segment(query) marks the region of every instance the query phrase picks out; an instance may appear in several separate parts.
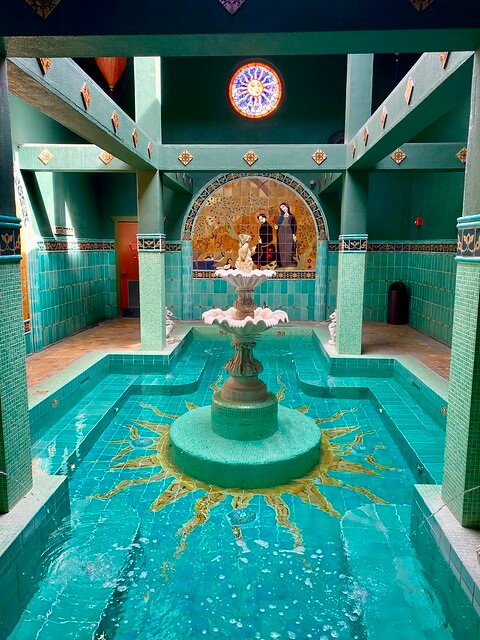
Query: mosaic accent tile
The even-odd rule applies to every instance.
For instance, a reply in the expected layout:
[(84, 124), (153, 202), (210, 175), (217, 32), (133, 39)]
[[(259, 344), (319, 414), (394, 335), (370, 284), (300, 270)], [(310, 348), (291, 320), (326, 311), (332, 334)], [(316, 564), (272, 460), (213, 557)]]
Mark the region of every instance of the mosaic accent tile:
[(87, 83), (85, 82), (82, 86), (81, 90), (81, 94), (82, 98), (85, 108), (86, 110), (87, 108), (87, 111), (91, 104), (91, 96), (89, 87)]
[(322, 164), (327, 158), (327, 156), (321, 149), (317, 149), (313, 155), (311, 156), (312, 158), (316, 163), (318, 165)]
[(467, 147), (463, 147), (456, 155), (457, 158), (464, 164), (466, 163), (467, 159)]
[(151, 158), (153, 153), (153, 146), (152, 142), (149, 142), (147, 146), (147, 151), (149, 158)]
[(339, 238), (339, 252), (366, 252), (368, 244), (368, 236), (364, 235), (340, 235)]
[(408, 79), (405, 91), (405, 98), (407, 105), (411, 104), (412, 97), (414, 89), (414, 83), (412, 79), (413, 78), (408, 78)]
[(0, 261), (7, 259), (9, 262), (13, 258), (20, 260), (21, 256), (20, 227), (20, 220), (15, 217), (0, 216)]
[(230, 14), (231, 15), (235, 14), (238, 9), (243, 5), (246, 0), (218, 0), (220, 3)]
[(356, 152), (356, 145), (354, 139), (351, 144), (351, 150), (352, 158), (355, 158)]
[(447, 63), (448, 65), (448, 61), (450, 54), (450, 52), (441, 52), (437, 55), (439, 55), (439, 58), (442, 69), (446, 69)]
[(394, 162), (398, 165), (402, 163), (405, 159), (407, 156), (403, 151), (401, 148), (397, 148), (390, 156)]
[(410, 0), (411, 4), (418, 10), (416, 11), (422, 12), (431, 5), (434, 1), (435, 0)]
[(388, 116), (388, 111), (386, 106), (384, 105), (382, 109), (381, 120), (382, 129), (385, 129), (386, 124)]
[(258, 160), (258, 156), (256, 154), (253, 150), (249, 150), (243, 157), (244, 161), (250, 166), (251, 166)]
[(53, 155), (49, 150), (45, 148), (38, 156), (38, 157), (44, 165), (48, 165), (54, 156)]
[(38, 61), (43, 74), (46, 75), (50, 69), (51, 67), (51, 58), (38, 58)]
[(134, 147), (136, 148), (138, 144), (139, 138), (137, 128), (135, 127), (132, 132), (132, 136)]
[(115, 133), (117, 133), (119, 128), (119, 120), (118, 115), (116, 110), (114, 110), (112, 114), (111, 119), (112, 125)]
[(365, 127), (363, 133), (363, 138), (364, 146), (367, 146), (369, 137), (369, 132), (368, 127)]
[(165, 251), (165, 234), (137, 234), (137, 241), (138, 251), (161, 252)]
[(193, 155), (188, 152), (188, 150), (184, 150), (178, 157), (178, 160), (185, 166), (187, 166), (193, 159)]
[(108, 165), (114, 158), (114, 156), (110, 153), (106, 151), (104, 151), (99, 155), (99, 159), (106, 165)]
[(25, 0), (39, 16), (44, 19), (47, 19), (56, 7), (60, 4), (61, 0)]

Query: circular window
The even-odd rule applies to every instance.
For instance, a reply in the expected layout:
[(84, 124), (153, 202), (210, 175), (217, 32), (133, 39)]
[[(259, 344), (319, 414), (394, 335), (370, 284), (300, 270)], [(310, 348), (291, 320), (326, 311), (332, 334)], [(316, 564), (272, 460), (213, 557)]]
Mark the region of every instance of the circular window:
[(282, 84), (278, 73), (270, 66), (261, 62), (249, 62), (238, 69), (231, 78), (228, 91), (231, 104), (236, 111), (247, 118), (262, 118), (273, 112), (279, 105), (282, 95)]

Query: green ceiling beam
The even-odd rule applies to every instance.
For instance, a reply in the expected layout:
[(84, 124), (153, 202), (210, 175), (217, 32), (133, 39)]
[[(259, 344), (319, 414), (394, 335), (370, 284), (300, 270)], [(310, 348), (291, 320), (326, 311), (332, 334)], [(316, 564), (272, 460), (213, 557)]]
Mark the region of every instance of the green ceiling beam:
[(400, 171), (404, 170), (423, 171), (465, 171), (465, 165), (457, 155), (465, 147), (465, 143), (461, 142), (455, 143), (408, 143), (400, 146), (400, 150), (407, 156), (401, 161), (401, 155), (398, 156), (399, 164), (394, 160), (391, 155), (387, 156), (373, 167), (373, 170), (380, 171), (386, 171), (393, 170)]
[[(220, 171), (224, 172), (239, 171), (281, 171), (285, 172), (294, 171), (315, 171), (321, 167), (321, 171), (333, 171), (344, 170), (346, 166), (346, 145), (336, 145), (328, 144), (318, 145), (314, 144), (310, 145), (303, 144), (297, 145), (234, 144), (230, 145), (169, 145), (159, 145), (158, 169), (162, 171), (176, 172), (185, 168), (179, 158), (183, 151), (187, 151), (194, 157), (188, 164), (189, 173), (200, 171)], [(321, 150), (326, 155), (326, 159), (319, 166), (311, 157), (317, 150)], [(251, 167), (243, 158), (250, 150), (254, 152), (258, 158)]]
[(342, 181), (343, 172), (341, 173), (333, 173), (323, 174), (320, 178), (318, 182), (319, 187), (318, 192), (319, 195), (324, 195), (330, 193), (336, 192), (341, 187)]
[[(137, 169), (154, 169), (158, 147), (151, 142), (152, 159), (149, 155), (148, 146), (151, 140), (147, 133), (135, 124), (75, 62), (69, 59), (51, 59), (51, 68), (44, 74), (38, 61), (34, 59), (10, 58), (8, 69), (9, 88), (12, 93), (29, 104), (90, 142), (97, 144), (120, 160)], [(87, 109), (82, 97), (81, 90), (86, 82), (92, 99)], [(111, 118), (115, 111), (118, 117), (118, 128), (116, 132)], [(136, 127), (139, 143), (135, 146), (132, 133)]]
[(191, 177), (187, 173), (183, 172), (177, 172), (173, 173), (163, 173), (163, 186), (180, 193), (193, 194), (193, 181)]
[[(458, 104), (470, 92), (473, 52), (451, 52), (445, 68), (442, 67), (438, 53), (427, 53), (423, 55), (353, 138), (355, 145), (355, 154), (353, 158), (352, 140), (348, 143), (347, 161), (350, 169), (368, 169), (379, 163), (382, 159), (421, 131), (435, 120)], [(409, 105), (405, 96), (410, 78), (414, 86)], [(384, 129), (382, 123), (382, 113), (385, 106), (387, 113)], [(368, 138), (365, 145), (365, 132), (368, 131)]]
[[(55, 172), (107, 172), (111, 173), (120, 172), (136, 172), (132, 166), (108, 154), (98, 146), (87, 144), (24, 144), (18, 147), (18, 155), (21, 170)], [(39, 157), (46, 151), (53, 157), (46, 163)], [(99, 157), (103, 154), (104, 160)]]

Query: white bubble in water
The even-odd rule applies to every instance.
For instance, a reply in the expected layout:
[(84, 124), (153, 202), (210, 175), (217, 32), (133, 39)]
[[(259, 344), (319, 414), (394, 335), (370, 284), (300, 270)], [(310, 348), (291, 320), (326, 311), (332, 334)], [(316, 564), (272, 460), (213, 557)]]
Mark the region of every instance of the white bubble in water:
[(290, 631), (288, 631), (287, 634), (289, 639), (291, 640), (295, 640), (297, 636), (296, 635), (294, 632)]

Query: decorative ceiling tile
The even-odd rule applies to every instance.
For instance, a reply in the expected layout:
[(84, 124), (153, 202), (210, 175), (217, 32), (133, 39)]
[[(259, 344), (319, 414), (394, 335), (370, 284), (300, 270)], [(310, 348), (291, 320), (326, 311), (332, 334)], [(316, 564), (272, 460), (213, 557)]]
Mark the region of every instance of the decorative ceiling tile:
[(407, 156), (402, 150), (401, 148), (397, 148), (391, 155), (391, 157), (397, 165), (401, 164), (405, 159)]
[(111, 117), (111, 121), (113, 126), (114, 131), (116, 134), (119, 128), (119, 119), (116, 110), (114, 110)]
[(445, 69), (447, 65), (450, 54), (450, 52), (441, 52), (437, 55), (439, 55), (439, 59), (443, 70), (444, 69)]
[(414, 87), (414, 83), (412, 79), (413, 78), (409, 78), (407, 82), (406, 88), (405, 91), (405, 99), (407, 103), (407, 105), (410, 105), (413, 93)]
[(185, 150), (178, 156), (178, 160), (185, 166), (186, 166), (193, 160), (193, 156), (187, 151), (189, 150)]
[(38, 157), (44, 165), (48, 165), (48, 164), (54, 156), (53, 155), (49, 150), (45, 148), (39, 155)]
[(386, 123), (388, 116), (388, 111), (386, 106), (384, 105), (382, 109), (381, 119), (382, 129), (385, 129)]
[(456, 154), (456, 157), (464, 164), (466, 163), (467, 157), (467, 149), (468, 148), (464, 147)]
[(220, 4), (232, 15), (243, 5), (246, 0), (219, 0)]
[(413, 4), (417, 11), (422, 12), (431, 5), (434, 1), (435, 0), (410, 0), (411, 4)]
[(62, 0), (26, 0), (26, 1), (38, 15), (44, 19), (48, 18), (49, 16), (61, 1)]
[(258, 160), (258, 156), (256, 154), (253, 150), (249, 150), (243, 157), (244, 161), (250, 166), (251, 166)]
[(313, 155), (311, 156), (314, 161), (319, 165), (323, 163), (327, 158), (327, 156), (321, 149), (317, 149)]
[(47, 74), (51, 67), (51, 59), (49, 58), (38, 58), (38, 62), (42, 71), (43, 75)]
[(114, 156), (108, 152), (106, 151), (104, 151), (100, 154), (99, 159), (106, 165), (107, 165), (113, 160)]
[(356, 154), (356, 145), (354, 139), (351, 144), (351, 148), (352, 158), (354, 158)]
[(150, 140), (147, 146), (147, 151), (150, 159), (152, 157), (153, 151), (153, 145)]
[(365, 127), (363, 133), (363, 138), (364, 146), (367, 146), (369, 137), (369, 134), (368, 127)]
[(134, 128), (132, 132), (132, 137), (134, 146), (137, 147), (139, 139), (137, 128)]
[(85, 108), (86, 110), (87, 108), (87, 111), (90, 106), (91, 102), (91, 96), (88, 84), (85, 82), (82, 87), (81, 90), (81, 94)]

